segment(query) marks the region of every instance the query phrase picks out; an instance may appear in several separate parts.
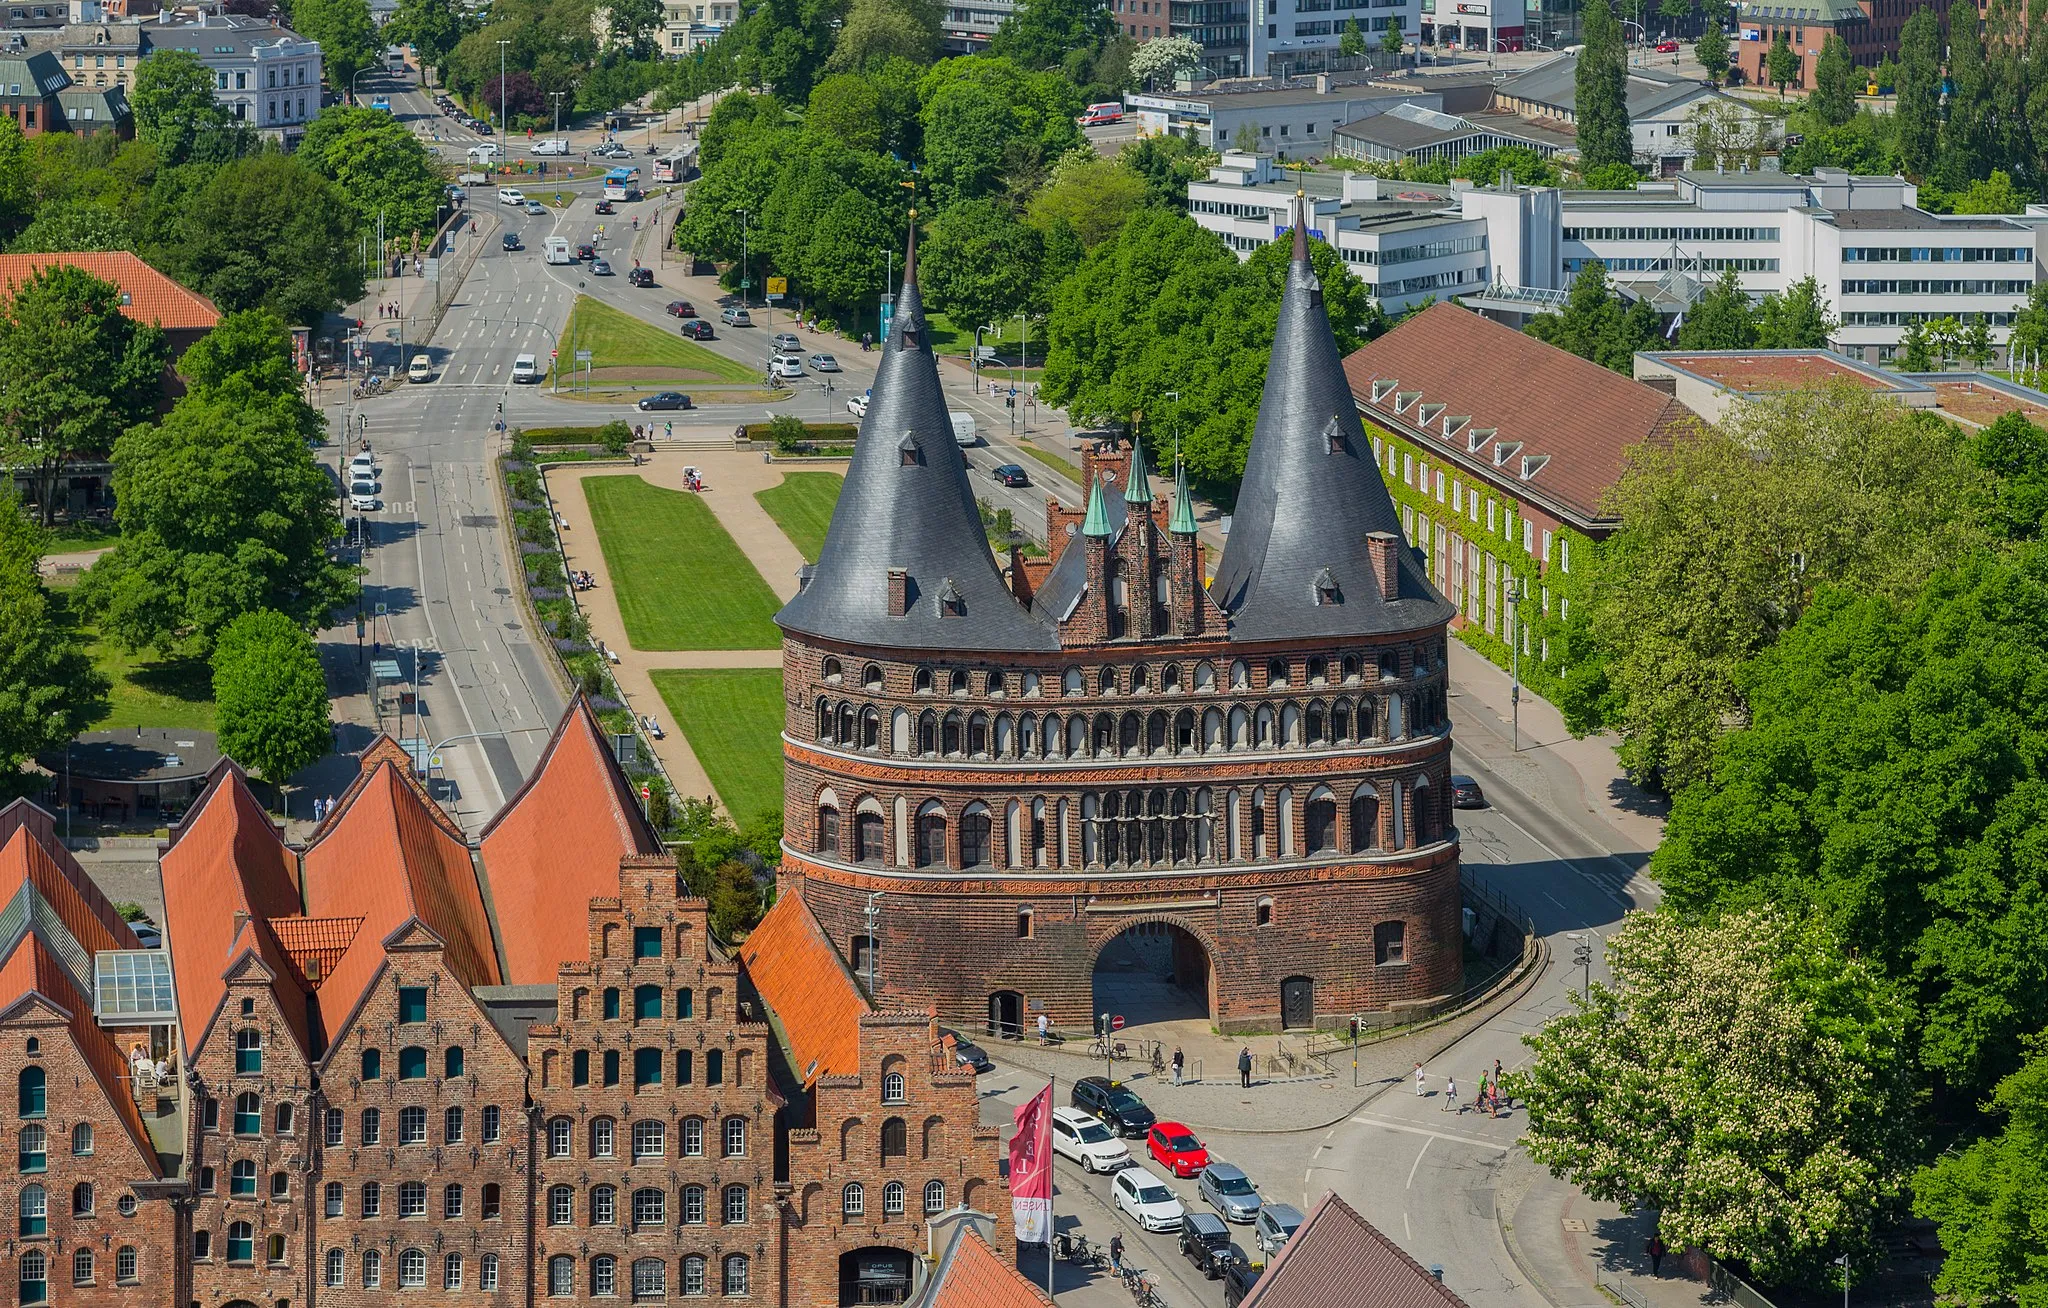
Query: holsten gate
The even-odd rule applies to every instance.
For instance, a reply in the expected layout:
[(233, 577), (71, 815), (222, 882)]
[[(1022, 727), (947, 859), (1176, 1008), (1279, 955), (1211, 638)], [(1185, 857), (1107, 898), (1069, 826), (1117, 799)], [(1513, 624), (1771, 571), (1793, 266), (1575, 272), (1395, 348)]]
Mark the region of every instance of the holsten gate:
[(935, 1007), (944, 1018), (1011, 1033), (1046, 1013), (1056, 1025), (1085, 1027), (1108, 1002), (1090, 990), (1099, 968), (1157, 977), (1224, 1029), (1331, 1024), (1352, 1013), (1455, 991), (1462, 971), (1458, 847), (1451, 821), (1445, 644), (1450, 608), (1400, 537), (1398, 515), (1376, 472), (1298, 226), (1266, 386), (1231, 531), (1211, 577), (1182, 469), (1156, 483), (1143, 454), (1107, 441), (1084, 453), (1086, 505), (1047, 508), (1050, 559), (994, 558), (948, 418), (917, 286), (914, 235), (892, 333), (821, 557), (784, 611), (786, 865), (833, 941), (887, 1003)]

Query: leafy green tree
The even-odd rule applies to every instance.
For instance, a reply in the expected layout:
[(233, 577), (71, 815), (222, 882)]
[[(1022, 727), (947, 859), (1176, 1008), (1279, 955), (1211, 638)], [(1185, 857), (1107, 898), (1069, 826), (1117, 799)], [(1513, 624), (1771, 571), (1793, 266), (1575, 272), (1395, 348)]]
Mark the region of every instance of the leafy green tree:
[(1608, 279), (1604, 263), (1590, 260), (1574, 277), (1560, 312), (1536, 316), (1524, 328), (1528, 335), (1624, 374), (1631, 373), (1634, 354), (1662, 338), (1658, 316), (1644, 299), (1626, 304)]
[(1787, 86), (1800, 77), (1800, 59), (1791, 49), (1786, 31), (1779, 30), (1766, 53), (1765, 62), (1766, 73), (1769, 81), (1778, 88), (1782, 100)]
[(1398, 16), (1389, 17), (1389, 26), (1383, 30), (1379, 46), (1382, 53), (1398, 58), (1405, 50), (1405, 42), (1402, 30), (1398, 25)]
[(863, 73), (896, 57), (921, 64), (929, 62), (937, 48), (941, 13), (938, 6), (917, 0), (853, 0), (825, 66), (828, 72)]
[(1941, 128), (1941, 41), (1939, 24), (1932, 7), (1915, 8), (1901, 28), (1899, 73), (1896, 84), (1897, 101), (1894, 113), (1898, 148), (1904, 168), (1913, 176), (1925, 176), (1937, 162)]
[(1071, 50), (1097, 48), (1109, 37), (1114, 23), (1106, 0), (1020, 0), (1011, 14), (1004, 19), (990, 43), (989, 54), (1010, 59), (1023, 68), (1037, 70), (1058, 68)]
[(998, 324), (1028, 308), (1038, 282), (1042, 243), (1037, 231), (1019, 221), (1008, 208), (992, 200), (968, 200), (944, 209), (932, 224), (929, 238), (920, 248), (920, 282), (933, 305), (967, 328), (984, 323)]
[(1814, 87), (1808, 98), (1807, 107), (1825, 126), (1843, 126), (1855, 116), (1857, 96), (1863, 84), (1863, 75), (1855, 66), (1847, 43), (1839, 34), (1830, 32), (1816, 59)]
[(38, 775), (25, 767), (39, 751), (58, 746), (90, 727), (106, 713), (109, 684), (86, 655), (74, 630), (57, 619), (38, 571), (46, 538), (9, 496), (0, 500), (0, 794), (20, 795), (38, 784)]
[(336, 104), (325, 109), (309, 123), (296, 155), (337, 186), (354, 211), (359, 229), (373, 229), (381, 213), (388, 236), (432, 235), (445, 181), (419, 139), (388, 112)]
[(1756, 346), (1766, 349), (1824, 349), (1840, 322), (1831, 311), (1815, 277), (1809, 276), (1794, 283), (1782, 292), (1765, 296), (1758, 306)]
[(2048, 433), (2014, 409), (1981, 429), (1971, 440), (1971, 456), (1977, 465), (1993, 475), (1996, 500), (1987, 513), (1987, 525), (1995, 535), (2014, 540), (2038, 538), (2048, 531)]
[(2008, 355), (2014, 367), (2031, 367), (2037, 356), (2048, 355), (2048, 283), (2037, 282), (2030, 288), (2027, 305), (2014, 315), (2008, 338)]
[(257, 610), (240, 615), (220, 632), (210, 661), (221, 751), (275, 785), (283, 786), (291, 776), (325, 756), (332, 746), (330, 703), (318, 652), (308, 632), (290, 617), (271, 610)]
[(301, 403), (293, 397), (263, 395), (245, 377), (231, 376), (216, 392), (187, 394), (162, 421), (132, 426), (114, 445), (116, 512), (123, 536), (81, 582), (80, 597), (101, 614), (103, 628), (132, 649), (208, 649), (219, 632), (241, 614), (271, 608), (310, 628), (353, 590), (349, 570), (328, 558), (327, 546), (340, 529), (330, 476), (314, 461), (304, 432)]
[(44, 206), (8, 247), (13, 253), (43, 253), (80, 251), (135, 250), (138, 238), (133, 225), (124, 214), (96, 203), (74, 202)]
[(1895, 360), (1899, 368), (1907, 372), (1923, 372), (1932, 371), (1934, 367), (1934, 357), (1930, 349), (1930, 339), (1925, 325), (1917, 319), (1908, 322), (1902, 330), (1900, 342)]
[(1952, 211), (1958, 215), (2022, 214), (2029, 200), (2014, 187), (2010, 174), (2002, 169), (1994, 169), (1988, 178), (1976, 180), (1961, 194), (1954, 198)]
[(293, 0), (292, 20), (297, 32), (320, 43), (321, 60), (328, 83), (338, 92), (348, 90), (358, 71), (375, 66), (379, 59), (382, 46), (366, 0)]
[(1346, 21), (1341, 33), (1339, 48), (1341, 54), (1347, 57), (1356, 58), (1364, 56), (1367, 52), (1366, 40), (1357, 19), (1354, 17)]
[(1057, 222), (1066, 222), (1088, 249), (1116, 235), (1130, 215), (1145, 204), (1147, 188), (1145, 178), (1116, 160), (1070, 156), (1055, 167), (1047, 185), (1032, 198), (1027, 211), (1029, 223), (1042, 232)]
[(876, 257), (876, 251), (895, 248), (896, 231), (878, 204), (855, 190), (843, 191), (817, 221), (804, 262), (806, 288), (819, 302), (845, 312), (873, 311), (883, 290), (884, 263)]
[(29, 164), (30, 151), (28, 139), (17, 122), (10, 117), (0, 116), (0, 235), (12, 232), (25, 222), (37, 206), (37, 198), (32, 194)]
[(836, 73), (823, 78), (812, 91), (806, 114), (806, 130), (824, 137), (837, 140), (854, 150), (877, 153), (884, 149), (885, 129), (883, 122), (880, 90), (870, 78), (850, 73)]
[(1576, 58), (1575, 89), (1577, 132), (1582, 169), (1589, 170), (1611, 163), (1633, 164), (1635, 154), (1625, 97), (1626, 71), (1622, 30), (1608, 0), (1589, 0), (1583, 11), (1583, 47)]
[(734, 69), (745, 85), (774, 87), (775, 97), (792, 106), (805, 103), (829, 56), (834, 28), (845, 17), (844, 0), (760, 0), (720, 41), (731, 48)]
[(1116, 156), (1117, 162), (1141, 178), (1145, 185), (1145, 205), (1185, 212), (1189, 182), (1203, 177), (1219, 157), (1184, 137), (1167, 134), (1143, 137), (1125, 146)]
[(1695, 56), (1711, 82), (1717, 85), (1725, 82), (1730, 66), (1729, 51), (1725, 33), (1718, 19), (1709, 19), (1694, 43)]
[(1987, 175), (1994, 163), (1996, 129), (1993, 122), (1993, 99), (1975, 0), (1953, 0), (1948, 15), (1948, 74), (1952, 89), (1947, 98), (1948, 115), (1940, 134), (1940, 156), (1934, 171), (1949, 191), (1965, 190), (1972, 181)]
[(1007, 191), (1028, 195), (1052, 163), (1083, 142), (1076, 120), (1082, 106), (1072, 84), (1057, 73), (1030, 73), (1005, 58), (979, 57), (948, 60), (934, 66), (919, 88), (924, 148), (923, 173), (939, 206)]
[(1766, 1281), (1827, 1285), (1833, 1257), (1846, 1250), (1854, 1264), (1870, 1264), (1883, 1254), (1876, 1232), (1905, 1192), (1914, 1147), (1914, 1088), (1906, 1000), (1878, 968), (1854, 956), (1822, 920), (1762, 907), (1695, 921), (1668, 911), (1631, 914), (1606, 946), (1612, 982), (1595, 984), (1564, 1013), (1524, 1039), (1535, 1059), (1507, 1088), (1528, 1104), (1523, 1142), (1531, 1157), (1597, 1200), (1655, 1209), (1658, 1233), (1667, 1244), (1742, 1263)]
[(74, 455), (106, 451), (110, 435), (154, 411), (167, 354), (161, 329), (133, 321), (122, 313), (120, 289), (75, 266), (54, 263), (37, 270), (13, 288), (12, 299), (0, 300), (0, 463), (31, 472), (44, 525), (54, 520), (57, 480), (66, 461)]
[(1980, 316), (1964, 327), (1960, 348), (1960, 356), (1980, 370), (1987, 366), (1996, 353), (1995, 347), (1992, 341), (1988, 322)]
[[(1459, 161), (1452, 171), (1454, 177), (1475, 179), (1485, 183), (1493, 183), (1504, 169), (1517, 185), (1533, 187), (1555, 187), (1562, 184), (1563, 178), (1557, 166), (1525, 146), (1502, 146), (1474, 153)], [(1628, 171), (1633, 175), (1632, 165)]]
[[(293, 366), (293, 342), (285, 322), (267, 310), (254, 309), (224, 315), (216, 326), (185, 351), (178, 361), (178, 370), (193, 394), (210, 395), (219, 393), (238, 377), (260, 394), (277, 397), (298, 397), (301, 381)], [(307, 409), (315, 425), (309, 436), (317, 434), (318, 415)]]
[(396, 12), (384, 30), (391, 41), (412, 45), (425, 67), (441, 66), (464, 33), (465, 17), (460, 7), (435, 0), (399, 0)]
[(1197, 68), (1201, 62), (1202, 52), (1199, 43), (1186, 36), (1165, 36), (1150, 39), (1139, 46), (1131, 61), (1129, 74), (1139, 82), (1148, 86), (1172, 82), (1183, 73)]
[(216, 161), (237, 156), (246, 149), (246, 133), (214, 96), (215, 75), (193, 52), (176, 49), (158, 49), (139, 62), (129, 98), (138, 139), (156, 147), (166, 167), (192, 161)]
[(1875, 84), (1881, 94), (1895, 94), (1899, 73), (1899, 64), (1887, 54), (1880, 61), (1869, 77)]
[(633, 429), (622, 420), (616, 419), (601, 426), (597, 434), (599, 443), (606, 453), (616, 457), (625, 454), (633, 439)]
[(299, 156), (267, 153), (235, 161), (216, 170), (184, 204), (177, 223), (179, 243), (158, 253), (187, 281), (228, 311), (264, 306), (292, 325), (317, 325), (322, 315), (360, 297), (364, 284), (356, 214), (341, 191)]
[(1680, 350), (1739, 350), (1754, 347), (1757, 333), (1754, 308), (1737, 272), (1727, 268), (1707, 291), (1684, 312), (1674, 341)]
[(1586, 189), (1601, 190), (1636, 190), (1642, 174), (1632, 165), (1620, 164), (1606, 164), (1583, 175), (1582, 179)]
[(1988, 1108), (2005, 1120), (2001, 1132), (1946, 1155), (1914, 1177), (1914, 1212), (1936, 1223), (1944, 1256), (1932, 1287), (1945, 1302), (2014, 1304), (2035, 1308), (2048, 1284), (2048, 1055), (2037, 1038), (2029, 1061), (1997, 1085)]

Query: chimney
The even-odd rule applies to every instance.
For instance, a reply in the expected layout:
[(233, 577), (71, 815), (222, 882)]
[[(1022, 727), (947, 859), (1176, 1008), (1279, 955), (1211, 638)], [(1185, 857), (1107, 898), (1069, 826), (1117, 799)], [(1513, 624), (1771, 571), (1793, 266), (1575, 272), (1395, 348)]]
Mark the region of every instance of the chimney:
[(1390, 602), (1399, 598), (1399, 586), (1397, 562), (1399, 543), (1396, 536), (1389, 532), (1372, 532), (1366, 538), (1371, 568), (1383, 599)]
[(906, 615), (908, 607), (908, 585), (907, 570), (902, 568), (890, 568), (888, 572), (888, 611), (890, 617), (902, 617)]
[(1315, 76), (1314, 82), (1315, 92), (1319, 95), (1329, 95), (1330, 88), (1328, 75), (1320, 73)]

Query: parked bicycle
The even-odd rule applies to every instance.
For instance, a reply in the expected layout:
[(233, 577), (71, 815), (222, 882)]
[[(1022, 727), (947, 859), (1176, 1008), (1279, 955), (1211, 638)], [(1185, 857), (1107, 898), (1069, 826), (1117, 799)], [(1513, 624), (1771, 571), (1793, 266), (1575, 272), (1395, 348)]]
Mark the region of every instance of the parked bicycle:
[(1123, 1060), (1130, 1057), (1126, 1044), (1121, 1041), (1113, 1041), (1105, 1037), (1097, 1037), (1089, 1047), (1089, 1057), (1095, 1058)]
[(1061, 1255), (1064, 1260), (1074, 1265), (1091, 1268), (1106, 1266), (1107, 1254), (1101, 1246), (1090, 1244), (1084, 1233), (1076, 1233), (1070, 1236), (1062, 1232), (1057, 1238), (1061, 1246)]
[(1132, 1296), (1135, 1304), (1140, 1308), (1161, 1308), (1163, 1302), (1158, 1296), (1154, 1283), (1139, 1269), (1127, 1266), (1122, 1273), (1122, 1283)]

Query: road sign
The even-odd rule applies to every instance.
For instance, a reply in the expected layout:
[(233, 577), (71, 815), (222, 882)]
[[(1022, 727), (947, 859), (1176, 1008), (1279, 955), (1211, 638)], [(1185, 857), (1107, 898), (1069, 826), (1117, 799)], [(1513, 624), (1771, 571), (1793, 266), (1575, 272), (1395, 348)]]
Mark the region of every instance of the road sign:
[(1123, 1029), (1125, 1025), (1125, 1018), (1121, 1015), (1114, 1015), (1111, 1019), (1111, 1029), (1114, 1031), (1119, 1031)]
[(429, 258), (424, 261), (424, 279), (430, 283), (437, 283), (439, 279), (439, 272), (440, 258)]
[(575, 351), (575, 362), (580, 363), (588, 363), (592, 361), (592, 351), (587, 349), (579, 349)]
[(743, 279), (741, 283), (741, 288), (743, 292), (750, 290), (752, 284), (750, 279)]
[(767, 298), (771, 301), (781, 300), (787, 294), (787, 278), (778, 276), (766, 278)]
[(645, 800), (651, 799), (651, 789), (648, 783), (643, 783), (640, 788), (641, 797)]

